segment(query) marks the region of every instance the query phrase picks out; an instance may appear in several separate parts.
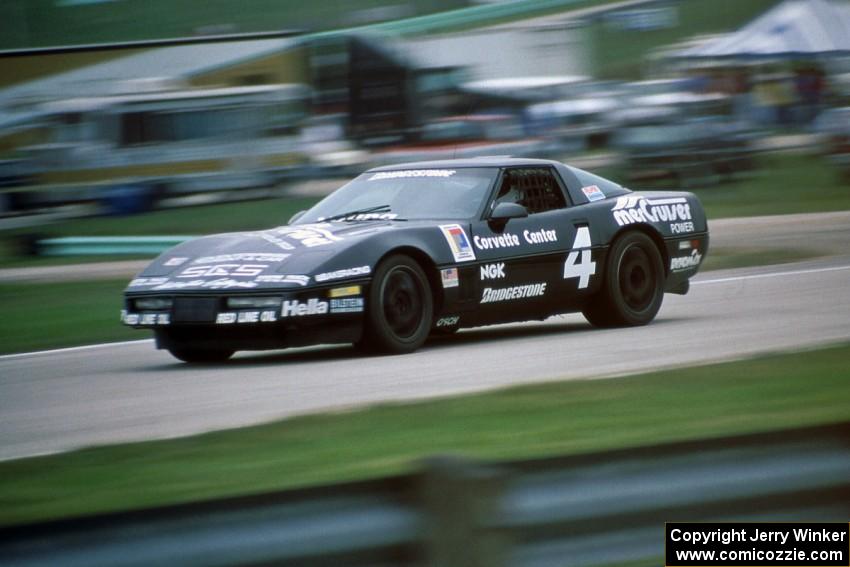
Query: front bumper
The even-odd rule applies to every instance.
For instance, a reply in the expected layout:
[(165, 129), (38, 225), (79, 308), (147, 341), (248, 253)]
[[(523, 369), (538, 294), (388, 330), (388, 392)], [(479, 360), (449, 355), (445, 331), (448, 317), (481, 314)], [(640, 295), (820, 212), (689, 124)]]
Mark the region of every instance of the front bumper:
[[(362, 336), (362, 324), (365, 307), (366, 284), (350, 284), (333, 288), (277, 291), (272, 290), (259, 293), (201, 293), (184, 292), (167, 294), (127, 293), (121, 315), (122, 323), (135, 328), (154, 329), (158, 348), (205, 347), (232, 348), (236, 350), (255, 350), (324, 343), (355, 342)], [(138, 304), (153, 297), (170, 301), (169, 305), (160, 309), (140, 309)], [(248, 295), (266, 300), (261, 307), (241, 306)], [(240, 307), (234, 308), (230, 299), (239, 298)]]

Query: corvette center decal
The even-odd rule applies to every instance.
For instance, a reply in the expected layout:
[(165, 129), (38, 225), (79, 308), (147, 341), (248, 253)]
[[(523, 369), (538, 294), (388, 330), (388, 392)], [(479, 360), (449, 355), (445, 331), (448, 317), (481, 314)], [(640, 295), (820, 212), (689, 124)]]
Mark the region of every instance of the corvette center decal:
[(439, 227), (443, 234), (452, 252), (454, 258), (456, 262), (472, 261), (475, 260), (475, 254), (468, 238), (463, 228), (458, 224), (452, 224), (450, 225), (440, 225)]

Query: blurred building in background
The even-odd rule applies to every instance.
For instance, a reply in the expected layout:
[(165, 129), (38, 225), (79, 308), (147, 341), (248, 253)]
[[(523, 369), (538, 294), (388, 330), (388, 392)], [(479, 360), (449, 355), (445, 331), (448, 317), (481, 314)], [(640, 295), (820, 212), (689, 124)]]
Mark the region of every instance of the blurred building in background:
[(613, 80), (619, 62), (608, 60), (618, 49), (626, 60), (633, 45), (652, 46), (697, 25), (718, 4), (705, 0), (635, 0), (523, 20), (519, 16), (535, 9), (531, 2), (496, 3), (420, 17), (437, 9), (428, 3), (357, 6), (335, 17), (356, 28), (287, 37), (219, 40), (168, 46), (122, 45), (119, 50), (88, 49), (69, 53), (69, 70), (58, 71), (57, 55), (47, 55), (39, 72), (36, 52), (0, 58), (9, 70), (0, 90), (0, 185), (7, 186), (6, 208), (20, 211), (58, 203), (95, 200), (113, 188), (135, 187), (149, 206), (167, 206), (183, 195), (224, 191), (280, 186), (290, 180), (342, 175), (379, 163), (492, 154), (579, 159), (588, 150), (604, 150), (604, 164), (622, 167), (633, 182), (702, 186), (752, 169), (761, 133), (786, 129), (846, 139), (837, 119), (827, 132), (818, 116), (829, 108), (847, 106), (850, 92), (850, 5), (834, 0), (757, 0), (766, 9), (736, 31), (646, 49), (641, 80), (634, 80), (632, 68)]

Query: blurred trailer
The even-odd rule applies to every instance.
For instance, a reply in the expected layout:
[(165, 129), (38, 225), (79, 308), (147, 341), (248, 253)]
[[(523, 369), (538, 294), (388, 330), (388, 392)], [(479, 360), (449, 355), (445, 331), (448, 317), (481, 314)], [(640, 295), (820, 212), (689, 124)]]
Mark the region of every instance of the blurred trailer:
[(125, 195), (138, 202), (134, 207), (143, 209), (159, 198), (211, 191), (267, 186), (306, 161), (298, 146), (298, 128), (306, 113), (310, 90), (302, 84), (216, 88), (168, 88), (168, 84), (152, 84), (126, 85), (126, 90), (136, 93), (77, 98), (43, 103), (37, 108), (47, 141), (18, 149), (15, 164), (20, 177), (24, 177), (32, 184), (13, 198), (19, 205), (40, 204), (40, 195), (67, 202), (103, 199), (109, 204), (115, 198), (126, 203)]

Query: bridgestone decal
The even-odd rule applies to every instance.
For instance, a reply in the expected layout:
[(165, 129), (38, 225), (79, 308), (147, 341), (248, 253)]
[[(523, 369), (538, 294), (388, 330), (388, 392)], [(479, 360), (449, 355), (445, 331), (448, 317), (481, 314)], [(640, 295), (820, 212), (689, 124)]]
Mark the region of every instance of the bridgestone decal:
[(483, 295), (480, 303), (488, 303), (535, 297), (544, 296), (546, 289), (546, 283), (537, 283), (533, 284), (496, 289), (486, 288), (484, 290)]

